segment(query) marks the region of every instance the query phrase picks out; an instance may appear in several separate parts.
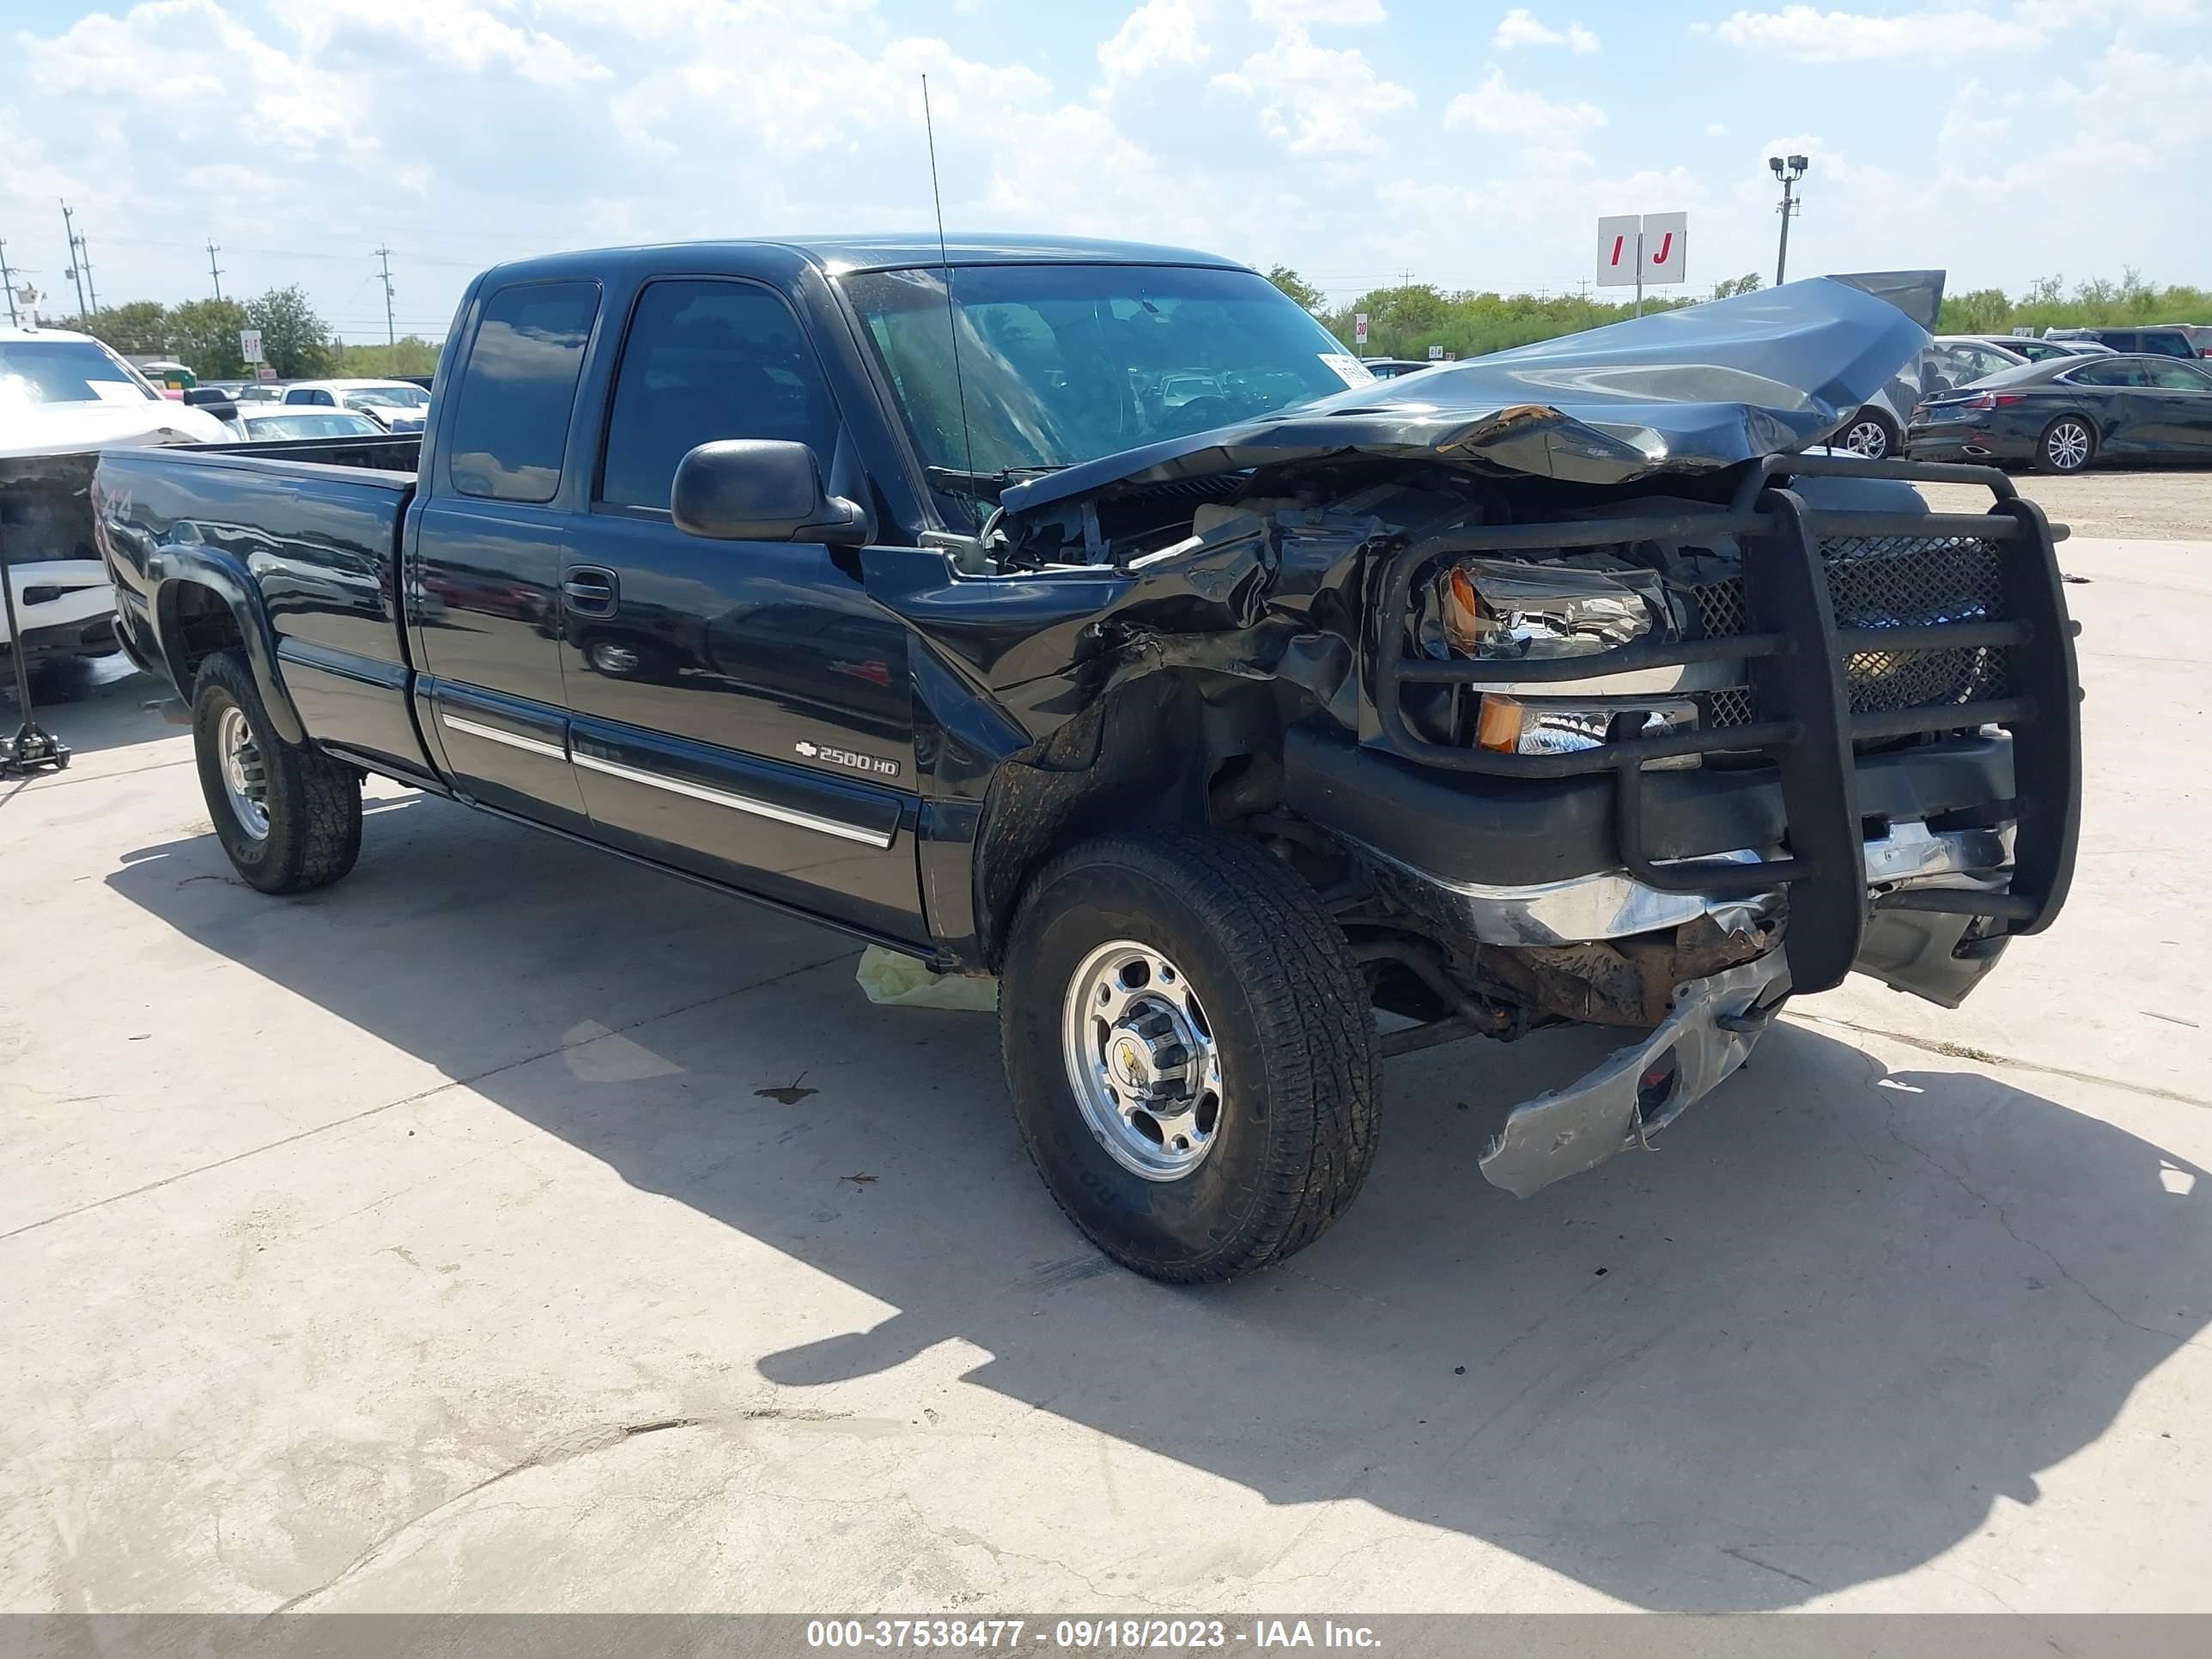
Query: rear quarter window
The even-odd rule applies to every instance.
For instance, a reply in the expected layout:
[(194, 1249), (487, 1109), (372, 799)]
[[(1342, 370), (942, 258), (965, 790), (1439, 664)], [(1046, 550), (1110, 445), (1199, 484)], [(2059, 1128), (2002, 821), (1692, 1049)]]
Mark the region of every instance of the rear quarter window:
[(457, 494), (481, 498), (534, 503), (550, 501), (560, 488), (567, 435), (585, 351), (599, 304), (599, 286), (587, 281), (514, 284), (495, 291), (483, 304), (476, 335), (457, 383), (456, 406), (446, 442), (451, 480)]

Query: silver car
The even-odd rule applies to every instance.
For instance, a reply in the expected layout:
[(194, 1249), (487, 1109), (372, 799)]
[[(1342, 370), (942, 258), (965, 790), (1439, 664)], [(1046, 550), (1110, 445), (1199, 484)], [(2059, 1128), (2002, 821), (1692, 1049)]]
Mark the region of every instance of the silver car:
[(1912, 410), (1919, 403), (2028, 361), (2026, 356), (1984, 338), (1963, 336), (1936, 336), (1920, 356), (1854, 415), (1835, 441), (1834, 447), (1875, 460), (1900, 456)]

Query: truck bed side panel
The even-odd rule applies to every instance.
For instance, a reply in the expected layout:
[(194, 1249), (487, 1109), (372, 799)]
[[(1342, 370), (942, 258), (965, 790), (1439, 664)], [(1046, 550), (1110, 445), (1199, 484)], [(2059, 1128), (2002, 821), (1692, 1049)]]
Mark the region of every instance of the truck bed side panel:
[[(227, 575), (258, 597), (271, 633), (276, 676), (308, 738), (410, 775), (433, 774), (409, 707), (410, 668), (400, 625), (397, 550), (400, 526), (414, 489), (413, 473), (290, 456), (329, 450), (326, 445), (257, 446), (250, 455), (219, 449), (112, 453), (102, 459), (100, 511), (129, 631), (142, 642), (149, 631), (167, 656), (174, 650), (163, 591), (196, 580), (217, 587)], [(185, 666), (171, 660), (171, 673), (181, 682)]]

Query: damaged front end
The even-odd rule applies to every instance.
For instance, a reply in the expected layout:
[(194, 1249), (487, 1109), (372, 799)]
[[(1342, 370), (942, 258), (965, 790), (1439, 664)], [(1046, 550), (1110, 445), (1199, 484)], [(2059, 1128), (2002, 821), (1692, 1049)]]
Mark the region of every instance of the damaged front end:
[[(2071, 879), (2080, 787), (2074, 648), (2047, 523), (2001, 473), (1808, 454), (1926, 343), (1920, 325), (1859, 285), (1824, 278), (1457, 365), (1010, 486), (979, 552), (989, 573), (894, 601), (927, 643), (1018, 724), (977, 815), (975, 903), (981, 957), (1026, 861), (1078, 826), (1139, 811), (1185, 812), (1266, 842), (1305, 874), (1339, 921), (1396, 1053), (1475, 1033), (1506, 1039), (1566, 1021), (1618, 1026), (1635, 1038), (1581, 1081), (1516, 1107), (1482, 1165), (1493, 1182), (1524, 1194), (1639, 1143), (1736, 1069), (1785, 996), (1832, 988), (1854, 969), (1954, 1007), (2014, 938), (2049, 926)], [(1988, 513), (1931, 514), (1912, 480), (1983, 484)], [(1029, 614), (1018, 636), (988, 623), (992, 587)]]

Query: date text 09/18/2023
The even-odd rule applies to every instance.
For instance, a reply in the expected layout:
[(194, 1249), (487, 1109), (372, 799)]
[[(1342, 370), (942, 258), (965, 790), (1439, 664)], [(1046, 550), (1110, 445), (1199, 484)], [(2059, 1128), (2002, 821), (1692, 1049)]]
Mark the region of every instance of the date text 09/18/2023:
[(946, 1618), (810, 1620), (805, 1636), (809, 1649), (1012, 1649), (1041, 1645), (1054, 1650), (1094, 1651), (1225, 1650), (1237, 1648), (1261, 1652), (1323, 1648), (1373, 1650), (1382, 1645), (1375, 1632), (1367, 1626), (1299, 1619), (1224, 1620), (1122, 1617), (1094, 1619)]

